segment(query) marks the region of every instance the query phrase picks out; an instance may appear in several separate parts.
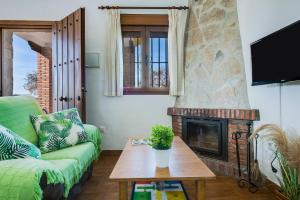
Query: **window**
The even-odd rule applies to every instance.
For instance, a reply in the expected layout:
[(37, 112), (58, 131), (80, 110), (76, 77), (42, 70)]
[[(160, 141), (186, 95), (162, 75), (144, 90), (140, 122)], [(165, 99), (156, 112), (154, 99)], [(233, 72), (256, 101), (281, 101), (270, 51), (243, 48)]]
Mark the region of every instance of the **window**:
[(169, 90), (168, 67), (168, 26), (147, 26), (122, 26), (123, 48), (123, 53), (124, 67), (123, 71), (124, 79), (124, 94), (168, 94)]

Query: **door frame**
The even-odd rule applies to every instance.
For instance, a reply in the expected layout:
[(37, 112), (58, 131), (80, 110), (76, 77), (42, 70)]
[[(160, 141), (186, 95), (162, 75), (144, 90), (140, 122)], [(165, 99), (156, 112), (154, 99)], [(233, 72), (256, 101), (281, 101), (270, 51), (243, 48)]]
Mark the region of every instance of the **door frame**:
[(28, 29), (45, 30), (49, 30), (51, 33), (52, 29), (52, 23), (53, 25), (54, 21), (48, 21), (28, 20), (0, 20), (0, 96), (2, 96), (2, 86), (3, 84), (2, 79), (3, 81), (2, 74), (3, 67), (2, 65), (3, 61), (2, 56), (2, 30), (5, 29)]
[[(3, 85), (3, 74), (2, 72), (3, 68), (2, 63), (3, 62), (2, 55), (2, 39), (3, 41), (2, 30), (5, 29), (39, 29), (48, 30), (53, 33), (53, 25), (57, 23), (59, 21), (50, 21), (28, 20), (0, 20), (0, 96), (2, 96), (3, 92), (2, 93)], [(80, 53), (81, 51), (80, 57), (80, 61), (79, 65), (81, 66), (81, 83), (76, 83), (79, 84), (81, 85), (77, 85), (80, 90), (77, 91), (80, 93), (81, 99), (81, 116), (83, 121), (85, 122), (86, 117), (85, 96), (86, 89), (85, 88), (85, 70), (84, 66), (85, 46), (85, 8), (81, 8), (74, 12), (74, 13), (80, 10), (81, 27), (80, 28), (81, 32), (80, 35), (81, 40), (80, 49), (81, 47)], [(52, 80), (53, 82), (53, 78), (52, 76)], [(53, 92), (52, 90), (52, 94), (53, 96)]]

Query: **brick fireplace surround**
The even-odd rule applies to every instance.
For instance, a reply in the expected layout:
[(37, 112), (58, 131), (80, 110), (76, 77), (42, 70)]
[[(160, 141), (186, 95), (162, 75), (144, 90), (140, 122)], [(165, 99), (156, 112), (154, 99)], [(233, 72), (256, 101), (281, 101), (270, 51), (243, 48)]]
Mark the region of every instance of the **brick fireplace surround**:
[[(199, 157), (206, 163), (208, 167), (218, 175), (222, 175), (238, 177), (238, 172), (236, 154), (236, 145), (235, 140), (232, 139), (232, 133), (239, 131), (247, 132), (248, 128), (247, 123), (251, 122), (259, 120), (259, 111), (251, 109), (214, 109), (192, 108), (177, 108), (173, 107), (168, 109), (168, 115), (172, 116), (172, 125), (175, 135), (182, 137), (182, 117), (215, 118), (228, 119), (228, 161), (224, 161), (206, 157), (198, 154)], [(239, 141), (241, 166), (243, 177), (246, 177), (247, 145), (246, 135), (242, 133), (242, 137)], [(253, 150), (251, 156), (253, 158)]]

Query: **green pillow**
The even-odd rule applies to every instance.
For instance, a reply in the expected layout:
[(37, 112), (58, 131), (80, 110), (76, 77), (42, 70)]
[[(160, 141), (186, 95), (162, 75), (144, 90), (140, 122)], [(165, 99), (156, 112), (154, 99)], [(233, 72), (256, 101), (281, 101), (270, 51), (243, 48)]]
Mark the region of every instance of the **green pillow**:
[(54, 113), (45, 115), (31, 116), (31, 120), (36, 131), (39, 139), (39, 143), (40, 149), (43, 153), (54, 151), (60, 149), (89, 141), (88, 136), (84, 129), (83, 124), (79, 116), (77, 109), (73, 108), (68, 110), (61, 111)]
[(27, 141), (12, 131), (8, 129), (1, 125), (0, 126), (0, 160), (5, 160), (21, 158), (33, 157), (39, 159), (41, 158), (41, 153), (39, 149), (33, 144)]

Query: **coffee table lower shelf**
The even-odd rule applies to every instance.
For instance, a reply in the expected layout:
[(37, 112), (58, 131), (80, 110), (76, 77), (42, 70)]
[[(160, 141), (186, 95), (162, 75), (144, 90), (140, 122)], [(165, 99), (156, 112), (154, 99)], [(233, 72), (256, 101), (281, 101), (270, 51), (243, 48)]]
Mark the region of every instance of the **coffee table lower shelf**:
[(134, 182), (132, 185), (131, 195), (130, 200), (155, 200), (159, 199), (170, 200), (189, 200), (189, 197), (182, 182), (183, 181), (161, 181), (157, 182), (149, 181), (140, 181), (138, 182)]
[[(206, 198), (206, 181), (204, 180), (199, 180), (195, 181), (196, 192), (196, 196), (195, 199), (198, 200), (205, 200)], [(119, 200), (128, 200), (128, 183), (130, 182), (124, 181), (119, 181)]]

